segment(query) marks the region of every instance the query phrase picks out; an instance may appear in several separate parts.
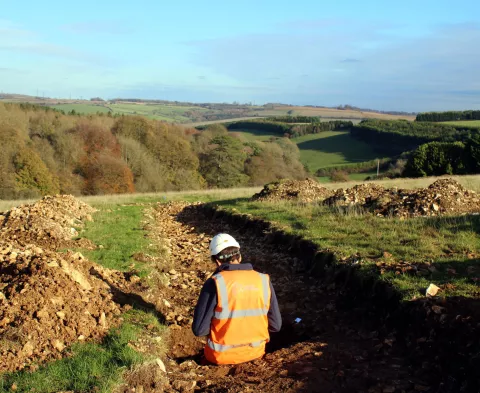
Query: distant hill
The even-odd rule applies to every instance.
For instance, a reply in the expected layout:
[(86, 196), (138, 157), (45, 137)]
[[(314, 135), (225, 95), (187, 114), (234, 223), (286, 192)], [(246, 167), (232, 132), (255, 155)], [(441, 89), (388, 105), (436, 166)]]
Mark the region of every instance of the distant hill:
[(415, 114), (399, 112), (380, 112), (370, 109), (362, 109), (347, 105), (334, 108), (319, 106), (296, 106), (278, 103), (270, 103), (263, 105), (253, 105), (249, 103), (199, 103), (159, 100), (147, 100), (136, 98), (116, 98), (108, 100), (98, 97), (83, 100), (77, 99), (54, 98), (13, 94), (0, 94), (0, 101), (21, 103), (26, 102), (53, 107), (66, 113), (73, 112), (83, 114), (90, 114), (100, 112), (109, 112), (113, 115), (118, 114), (140, 115), (159, 120), (184, 124), (188, 126), (220, 122), (233, 119), (291, 115), (300, 116), (317, 116), (327, 119), (337, 119), (358, 120), (374, 118), (379, 119), (401, 119), (414, 120)]

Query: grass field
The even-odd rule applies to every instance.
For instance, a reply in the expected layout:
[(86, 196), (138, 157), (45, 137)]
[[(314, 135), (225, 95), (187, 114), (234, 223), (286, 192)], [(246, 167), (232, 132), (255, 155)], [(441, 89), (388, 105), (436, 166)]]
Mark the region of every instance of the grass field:
[[(328, 167), (349, 164), (353, 164), (372, 160), (379, 157), (368, 144), (352, 138), (348, 132), (340, 131), (328, 131), (316, 134), (311, 134), (292, 139), (300, 149), (300, 161), (309, 168), (311, 173), (315, 173), (318, 169)], [(272, 137), (279, 137), (276, 134), (259, 130), (235, 130), (231, 132), (241, 135), (247, 140), (255, 140), (264, 141), (268, 140)], [(369, 175), (358, 174), (350, 178), (353, 180), (363, 180)]]
[(153, 104), (119, 103), (108, 105), (112, 109), (114, 113), (146, 116), (158, 120), (162, 120), (172, 122), (183, 123), (191, 121), (190, 117), (185, 116), (185, 113), (194, 111), (202, 113), (209, 110), (201, 107), (176, 106), (174, 105)]
[(444, 122), (441, 124), (453, 125), (451, 126), (468, 127), (480, 127), (480, 120), (468, 120), (466, 121), (454, 121)]
[(236, 134), (243, 137), (245, 139), (249, 141), (256, 141), (254, 140), (262, 141), (266, 141), (273, 137), (276, 138), (280, 136), (277, 134), (266, 131), (260, 130), (233, 130), (229, 132), (231, 133), (229, 134)]
[(312, 173), (315, 173), (318, 169), (340, 165), (351, 164), (368, 161), (379, 157), (368, 144), (352, 138), (348, 132), (338, 131), (329, 131), (316, 134), (312, 134), (292, 139), (296, 143), (300, 150), (300, 155), (302, 163), (308, 167)]
[(200, 113), (208, 111), (207, 109), (199, 107), (195, 107), (155, 104), (129, 103), (121, 103), (98, 105), (86, 103), (75, 103), (71, 104), (63, 104), (51, 106), (57, 109), (69, 112), (73, 109), (78, 113), (85, 114), (94, 114), (98, 112), (106, 113), (111, 112), (114, 114), (137, 115), (144, 116), (158, 120), (181, 123), (188, 122), (192, 120), (184, 114), (187, 112), (195, 111)]
[[(349, 181), (354, 182), (362, 182), (366, 181), (367, 177), (371, 177), (376, 176), (376, 172), (366, 172), (362, 173), (352, 173), (348, 174), (348, 177)], [(334, 186), (340, 184), (345, 184), (343, 183), (332, 183), (330, 177), (326, 176), (322, 176), (320, 177), (316, 177), (317, 181), (321, 183), (322, 183), (323, 186), (327, 186), (329, 184)]]
[(271, 108), (266, 108), (260, 112), (258, 112), (260, 116), (283, 116), (288, 114), (286, 112), (293, 111), (292, 116), (318, 116), (331, 119), (366, 119), (370, 118), (387, 119), (404, 119), (412, 121), (415, 120), (415, 116), (397, 115), (384, 114), (375, 112), (368, 112), (352, 110), (341, 110), (330, 108), (322, 108), (295, 106), (278, 105)]
[(62, 110), (67, 113), (73, 110), (78, 113), (83, 114), (95, 114), (98, 112), (104, 113), (108, 113), (109, 109), (104, 106), (84, 103), (86, 104), (63, 104), (51, 106), (56, 109)]

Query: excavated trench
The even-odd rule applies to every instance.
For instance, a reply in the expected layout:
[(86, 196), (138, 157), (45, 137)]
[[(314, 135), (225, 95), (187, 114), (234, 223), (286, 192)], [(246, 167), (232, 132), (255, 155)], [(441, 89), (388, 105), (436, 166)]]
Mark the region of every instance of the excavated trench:
[[(246, 225), (242, 228), (218, 217), (214, 218), (207, 214), (202, 205), (177, 204), (157, 205), (156, 220), (161, 234), (168, 239), (174, 268), (169, 272), (170, 282), (164, 293), (167, 306), (164, 312), (171, 331), (170, 356), (172, 374), (170, 378), (195, 381), (197, 391), (214, 392), (241, 392), (245, 391), (284, 392), (406, 392), (431, 391), (432, 376), (425, 370), (413, 367), (394, 334), (386, 328), (379, 329), (371, 307), (356, 308), (340, 306), (339, 299), (345, 299), (343, 288), (331, 282), (327, 283), (313, 277), (306, 271), (304, 262), (294, 255), (291, 245), (278, 243), (269, 233), (262, 234)], [(204, 339), (197, 339), (191, 332), (191, 320), (197, 297), (203, 283), (215, 269), (208, 256), (208, 244), (211, 237), (220, 232), (230, 233), (241, 243), (243, 260), (252, 263), (255, 269), (270, 275), (280, 304), (284, 325), (280, 333), (272, 335), (267, 354), (263, 359), (236, 366), (199, 366)]]

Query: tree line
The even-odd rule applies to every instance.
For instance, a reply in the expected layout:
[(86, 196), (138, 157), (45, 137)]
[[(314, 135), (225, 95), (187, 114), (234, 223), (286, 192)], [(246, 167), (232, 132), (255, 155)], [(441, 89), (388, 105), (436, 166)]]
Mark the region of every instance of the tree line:
[(321, 121), (321, 120), (320, 116), (303, 116), (297, 115), (299, 116), (277, 116), (269, 117), (265, 120), (270, 121), (285, 123), (317, 123)]
[(466, 111), (457, 111), (435, 112), (431, 112), (421, 113), (416, 116), (416, 121), (421, 122), (444, 122), (451, 121), (474, 120), (480, 120), (480, 110), (468, 110)]
[(411, 122), (404, 120), (386, 120), (368, 119), (361, 122), (351, 128), (351, 135), (356, 138), (370, 144), (380, 153), (388, 155), (397, 155), (403, 152), (415, 149), (422, 144), (435, 141), (447, 142), (462, 141), (467, 140), (480, 131), (478, 129), (457, 127), (449, 125), (427, 122)]
[(251, 142), (229, 135), (225, 127), (213, 124), (203, 132), (138, 116), (124, 116), (92, 115), (84, 116), (64, 114), (47, 107), (41, 107), (28, 104), (0, 104), (0, 135), (3, 145), (0, 155), (0, 198), (5, 199), (37, 197), (41, 195), (63, 193), (91, 195), (116, 193), (145, 192), (258, 185), (284, 177), (301, 178), (306, 175), (300, 160), (297, 146), (286, 138), (268, 142)]
[(309, 134), (313, 134), (325, 131), (331, 131), (346, 130), (350, 129), (354, 124), (350, 121), (344, 121), (340, 120), (325, 122), (318, 122), (306, 124), (293, 124), (276, 121), (258, 119), (260, 120), (247, 120), (230, 123), (226, 126), (230, 130), (259, 130), (272, 133), (282, 137), (293, 138)]

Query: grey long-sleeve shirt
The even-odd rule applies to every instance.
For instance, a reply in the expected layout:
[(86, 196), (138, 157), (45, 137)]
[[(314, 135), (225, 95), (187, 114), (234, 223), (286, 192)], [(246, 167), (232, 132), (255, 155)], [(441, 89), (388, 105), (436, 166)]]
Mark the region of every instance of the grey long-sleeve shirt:
[[(217, 304), (217, 292), (214, 280), (211, 278), (205, 282), (200, 294), (197, 304), (195, 308), (192, 329), (195, 336), (207, 336), (210, 332), (211, 322), (214, 315), (214, 311)], [(282, 320), (275, 292), (271, 282), (270, 283), (271, 298), (269, 310), (267, 315), (268, 319), (268, 328), (270, 332), (277, 332), (281, 330)], [(226, 270), (232, 271), (237, 270), (253, 270), (253, 266), (248, 263), (243, 264), (222, 264), (215, 273)]]

